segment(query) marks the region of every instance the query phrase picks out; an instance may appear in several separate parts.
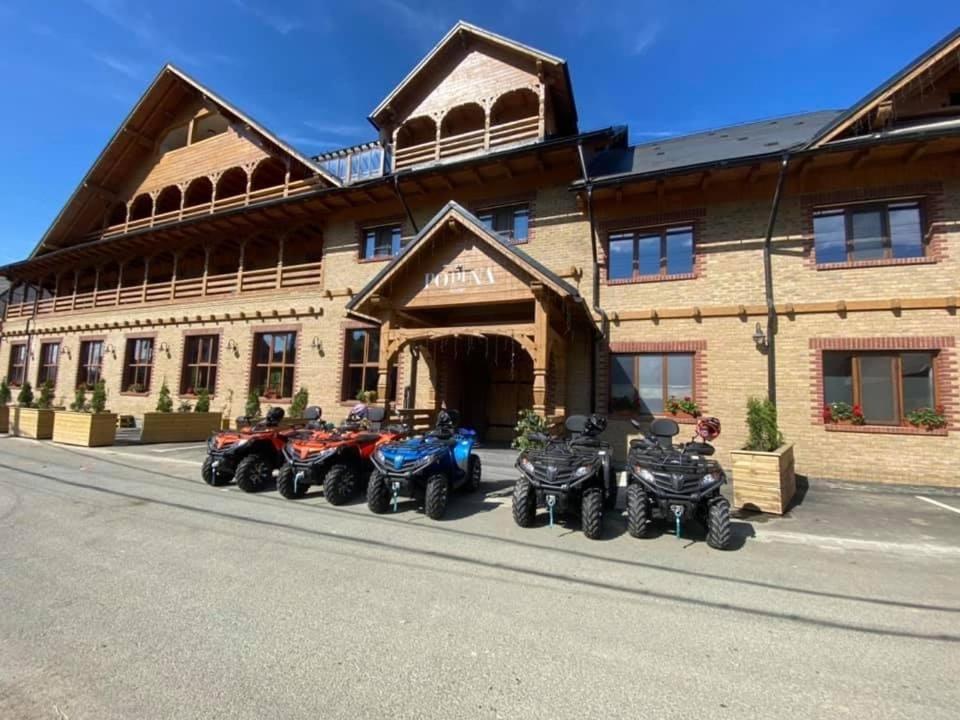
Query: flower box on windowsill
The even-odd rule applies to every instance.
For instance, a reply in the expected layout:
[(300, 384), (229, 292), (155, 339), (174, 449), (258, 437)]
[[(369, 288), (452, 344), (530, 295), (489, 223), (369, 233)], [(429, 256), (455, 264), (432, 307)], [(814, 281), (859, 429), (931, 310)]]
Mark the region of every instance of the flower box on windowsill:
[(118, 416), (112, 413), (94, 413), (63, 411), (57, 411), (54, 418), (53, 441), (58, 443), (91, 447), (109, 446), (114, 444), (116, 435)]
[(0, 433), (8, 433), (9, 431), (10, 407), (3, 403), (0, 407)]
[(144, 414), (143, 419), (140, 439), (142, 443), (201, 442), (205, 440), (214, 432), (221, 429), (222, 419), (222, 413), (218, 412), (199, 413), (195, 412), (173, 413), (152, 412)]
[(785, 512), (795, 493), (796, 488), (793, 443), (786, 443), (773, 452), (738, 450), (731, 450), (734, 499), (734, 505), (739, 508), (781, 515)]
[(834, 432), (846, 432), (876, 434), (921, 435), (932, 436), (948, 436), (948, 428), (927, 429), (906, 424), (900, 425), (879, 425), (844, 423), (825, 423), (824, 426), (827, 431)]
[(26, 408), (14, 407), (11, 412), (10, 432), (15, 436), (36, 439), (52, 439), (54, 422), (54, 411), (49, 409)]

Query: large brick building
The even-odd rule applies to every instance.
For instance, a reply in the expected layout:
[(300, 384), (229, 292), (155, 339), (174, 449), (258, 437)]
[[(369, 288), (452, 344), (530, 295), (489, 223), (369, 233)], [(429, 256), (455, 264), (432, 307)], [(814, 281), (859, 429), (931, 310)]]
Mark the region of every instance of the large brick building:
[[(819, 477), (957, 485), (960, 448), (957, 299), (960, 294), (960, 33), (953, 34), (849, 109), (768, 120), (631, 147), (622, 126), (586, 132), (579, 128), (573, 90), (564, 60), (460, 22), (369, 116), (380, 135), (374, 142), (313, 158), (301, 154), (222, 98), (171, 66), (162, 69), (28, 258), (0, 270), (13, 283), (3, 327), (0, 365), (11, 383), (55, 381), (57, 402), (68, 403), (76, 385), (105, 378), (113, 411), (136, 415), (153, 408), (162, 382), (189, 399), (205, 386), (228, 417), (241, 413), (252, 389), (268, 404), (284, 406), (300, 386), (333, 418), (363, 390), (422, 420), (445, 401), (491, 441), (508, 438), (518, 410), (530, 407), (549, 415), (595, 410), (611, 416), (609, 435), (623, 451), (631, 417), (662, 415), (673, 396), (723, 419), (722, 454), (744, 442), (745, 401), (752, 395), (774, 394), (786, 438), (796, 443), (797, 471)], [(911, 424), (914, 410), (939, 407), (947, 426), (929, 429)], [(845, 419), (855, 404), (863, 418)]]

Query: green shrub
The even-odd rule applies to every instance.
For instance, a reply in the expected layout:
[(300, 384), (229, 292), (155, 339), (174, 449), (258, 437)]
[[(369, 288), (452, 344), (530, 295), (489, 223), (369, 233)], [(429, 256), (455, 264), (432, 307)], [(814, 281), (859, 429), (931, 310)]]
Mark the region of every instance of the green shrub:
[(256, 390), (251, 390), (248, 396), (245, 407), (245, 416), (249, 418), (255, 418), (260, 416), (261, 410), (259, 396)]
[(53, 403), (53, 392), (54, 388), (53, 384), (49, 379), (43, 383), (40, 389), (40, 393), (35, 406), (39, 409), (50, 409)]
[(94, 413), (100, 413), (104, 412), (106, 404), (107, 396), (105, 381), (101, 379), (95, 384), (90, 403), (90, 411)]
[(24, 408), (32, 407), (34, 400), (33, 390), (29, 381), (24, 381), (20, 388), (17, 398), (17, 403), (19, 407)]
[(373, 403), (377, 402), (378, 394), (376, 390), (359, 390), (356, 396), (356, 400), (360, 402), (367, 403)]
[(513, 448), (518, 449), (522, 451), (532, 447), (537, 448), (542, 447), (542, 443), (532, 440), (529, 436), (533, 433), (548, 434), (548, 426), (545, 418), (539, 415), (531, 409), (525, 409), (518, 412), (518, 421), (514, 429), (515, 436), (511, 444)]
[(9, 403), (11, 399), (12, 395), (6, 378), (3, 378), (0, 382), (0, 404), (5, 405)]
[(193, 408), (190, 402), (184, 399), (180, 403), (178, 407), (178, 413), (184, 414), (191, 412)]
[(86, 385), (81, 385), (76, 388), (74, 401), (70, 405), (70, 409), (75, 412), (88, 412), (90, 408), (87, 402), (86, 393)]
[(309, 400), (309, 394), (305, 387), (301, 387), (293, 398), (290, 410), (290, 418), (302, 418), (308, 402)]
[(156, 407), (156, 412), (163, 413), (171, 413), (173, 410), (173, 402), (170, 391), (165, 380), (164, 380), (161, 386)]
[(747, 415), (748, 439), (744, 449), (753, 451), (772, 452), (778, 449), (783, 443), (784, 439), (778, 427), (776, 406), (770, 400), (751, 397), (747, 404)]
[(202, 388), (197, 395), (196, 403), (194, 407), (194, 412), (201, 413), (206, 413), (210, 411), (210, 396), (207, 388)]

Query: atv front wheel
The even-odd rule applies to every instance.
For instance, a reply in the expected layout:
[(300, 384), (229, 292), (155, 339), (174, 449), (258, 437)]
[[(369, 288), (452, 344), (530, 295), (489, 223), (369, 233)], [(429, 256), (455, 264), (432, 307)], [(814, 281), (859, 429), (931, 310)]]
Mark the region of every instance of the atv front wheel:
[(324, 496), (333, 505), (343, 505), (352, 497), (356, 489), (356, 469), (352, 466), (344, 463), (340, 463), (332, 466), (327, 472), (323, 482)]
[(581, 504), (581, 518), (583, 533), (590, 539), (598, 539), (602, 532), (603, 508), (603, 492), (598, 488), (592, 488), (587, 490), (583, 494)]
[(732, 538), (729, 503), (724, 497), (719, 497), (711, 501), (708, 509), (707, 524), (707, 544), (714, 549), (724, 550), (729, 549)]
[(284, 464), (280, 470), (277, 479), (277, 489), (280, 495), (287, 499), (299, 499), (304, 497), (309, 487), (309, 483), (296, 479), (296, 472), (292, 465), (288, 464)]
[(390, 493), (387, 484), (386, 476), (375, 469), (371, 474), (368, 482), (367, 493), (367, 501), (368, 507), (373, 513), (380, 514), (386, 513), (390, 504)]
[(482, 468), (480, 458), (475, 454), (470, 454), (468, 461), (468, 466), (467, 471), (468, 475), (466, 489), (470, 492), (474, 492), (480, 489)]
[(213, 486), (220, 486), (228, 484), (232, 477), (226, 473), (218, 473), (213, 466), (214, 461), (212, 457), (208, 456), (204, 461), (201, 471), (202, 478), (206, 484)]
[(648, 536), (652, 525), (652, 520), (646, 490), (638, 484), (632, 484), (627, 487), (626, 500), (628, 527), (629, 534), (635, 538), (642, 538)]
[(513, 518), (516, 524), (521, 527), (529, 527), (533, 525), (536, 513), (536, 498), (535, 491), (528, 478), (522, 476), (516, 483), (513, 492), (512, 506)]
[(447, 505), (448, 499), (449, 484), (445, 475), (441, 474), (435, 474), (429, 478), (426, 485), (425, 500), (425, 514), (432, 519), (437, 520), (443, 516)]
[(261, 491), (269, 480), (272, 468), (265, 458), (258, 454), (251, 454), (241, 460), (237, 467), (235, 475), (237, 486), (245, 492), (251, 493)]

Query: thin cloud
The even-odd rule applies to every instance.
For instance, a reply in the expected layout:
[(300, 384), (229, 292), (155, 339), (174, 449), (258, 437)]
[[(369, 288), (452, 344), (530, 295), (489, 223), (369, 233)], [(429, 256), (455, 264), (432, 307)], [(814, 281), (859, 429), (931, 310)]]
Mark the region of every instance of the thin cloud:
[(633, 37), (630, 51), (632, 55), (638, 55), (643, 53), (655, 43), (662, 29), (662, 24), (658, 21), (653, 21), (648, 23)]
[(344, 144), (343, 142), (294, 133), (280, 133), (279, 136), (292, 145), (302, 147), (320, 150), (331, 150), (343, 148)]
[(333, 135), (347, 137), (353, 137), (366, 134), (370, 134), (371, 128), (357, 124), (322, 123), (311, 121), (304, 121), (304, 125), (321, 134)]
[(139, 67), (133, 63), (123, 60), (111, 55), (94, 53), (93, 57), (100, 62), (113, 70), (130, 78), (137, 79), (141, 77), (141, 71)]
[(124, 29), (140, 42), (143, 47), (156, 54), (184, 63), (202, 65), (205, 57), (189, 51), (170, 41), (156, 30), (157, 25), (153, 16), (149, 11), (134, 8), (132, 4), (122, 0), (81, 0), (91, 9)]
[(379, 0), (380, 4), (394, 15), (396, 19), (408, 29), (423, 37), (440, 35), (447, 29), (449, 24), (441, 17), (433, 12), (418, 8), (403, 0)]
[(303, 27), (303, 22), (298, 19), (272, 13), (266, 11), (246, 0), (233, 0), (233, 4), (240, 9), (258, 20), (271, 29), (282, 35), (286, 35)]

